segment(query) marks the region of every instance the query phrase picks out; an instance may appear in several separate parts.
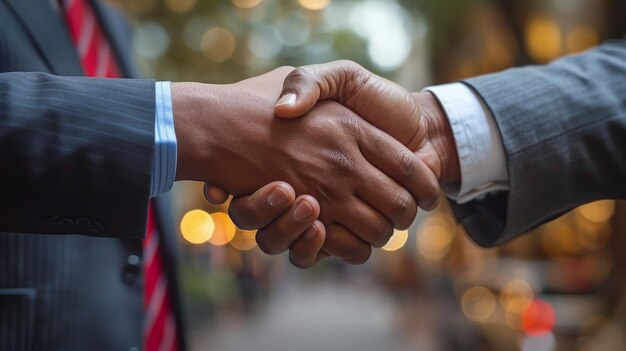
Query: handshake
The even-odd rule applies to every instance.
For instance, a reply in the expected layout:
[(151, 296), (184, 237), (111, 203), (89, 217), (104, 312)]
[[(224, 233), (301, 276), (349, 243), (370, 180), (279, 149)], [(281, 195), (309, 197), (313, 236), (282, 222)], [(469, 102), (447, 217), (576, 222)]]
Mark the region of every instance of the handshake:
[(172, 83), (172, 100), (178, 148), (177, 180), (205, 181), (205, 196), (213, 203), (224, 202), (230, 193), (234, 196), (228, 211), (236, 225), (244, 229), (258, 229), (257, 243), (265, 253), (276, 254), (289, 250), (291, 263), (300, 267), (308, 267), (330, 254), (353, 264), (364, 263), (369, 257), (373, 247), (381, 247), (389, 240), (394, 228), (405, 229), (413, 222), (418, 209), (431, 210), (437, 206), (441, 184), (451, 184), (460, 182), (459, 165), (452, 133), (446, 117), (434, 96), (429, 92), (411, 93), (399, 85), (380, 77), (349, 61), (339, 61), (331, 63), (297, 68), (282, 67), (264, 75), (229, 85), (212, 85), (193, 83)]

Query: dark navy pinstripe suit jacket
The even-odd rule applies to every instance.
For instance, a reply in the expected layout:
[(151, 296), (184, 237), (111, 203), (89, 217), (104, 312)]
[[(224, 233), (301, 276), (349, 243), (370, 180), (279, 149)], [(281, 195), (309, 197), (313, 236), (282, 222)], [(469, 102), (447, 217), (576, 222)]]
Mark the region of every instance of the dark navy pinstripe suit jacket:
[[(143, 313), (142, 307), (141, 244), (139, 240), (144, 236), (153, 156), (155, 103), (154, 82), (149, 80), (111, 80), (61, 77), (82, 75), (79, 61), (63, 22), (48, 0), (0, 0), (0, 145), (0, 200), (0, 259), (0, 350), (129, 350), (141, 348)], [(129, 56), (128, 37), (124, 20), (110, 9), (94, 2), (98, 14), (126, 76), (135, 76)], [(180, 315), (174, 266), (175, 244), (173, 227), (167, 221), (167, 201), (157, 199), (155, 206), (162, 213), (160, 226), (166, 265), (174, 293), (175, 311)], [(179, 336), (184, 331), (179, 323)]]
[(465, 81), (484, 101), (493, 114), (502, 137), (507, 160), (510, 190), (487, 198), (462, 205), (452, 204), (453, 210), (472, 238), (481, 246), (493, 246), (505, 242), (582, 204), (601, 199), (626, 199), (626, 38), (619, 40), (612, 40), (584, 53), (563, 58), (548, 65), (523, 67), (469, 79)]

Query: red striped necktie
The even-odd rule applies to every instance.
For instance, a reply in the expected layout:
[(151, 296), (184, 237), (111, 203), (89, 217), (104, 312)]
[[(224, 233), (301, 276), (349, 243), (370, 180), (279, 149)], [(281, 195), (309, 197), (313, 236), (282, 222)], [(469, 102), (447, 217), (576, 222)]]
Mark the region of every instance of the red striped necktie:
[[(149, 206), (146, 239), (144, 243), (144, 259), (145, 277), (144, 300), (145, 317), (144, 326), (144, 351), (174, 351), (178, 350), (177, 336), (175, 322), (167, 281), (164, 269), (155, 216), (154, 207)], [(101, 28), (95, 13), (89, 1), (83, 0), (60, 0), (61, 8), (64, 13), (73, 43), (77, 49), (85, 75), (91, 77), (120, 78), (119, 66), (109, 43)]]
[(145, 346), (146, 351), (160, 350), (169, 351), (173, 351), (178, 350), (175, 319), (172, 309), (167, 279), (164, 270), (161, 250), (155, 217), (154, 207), (149, 205), (148, 220), (146, 239), (144, 242), (144, 258), (145, 276), (144, 299), (144, 306), (146, 313), (144, 324)]
[(113, 78), (120, 77), (120, 72), (115, 57), (107, 40), (101, 28), (95, 13), (89, 2), (84, 0), (59, 0), (63, 9), (72, 40), (78, 52), (85, 75), (91, 77), (102, 77)]

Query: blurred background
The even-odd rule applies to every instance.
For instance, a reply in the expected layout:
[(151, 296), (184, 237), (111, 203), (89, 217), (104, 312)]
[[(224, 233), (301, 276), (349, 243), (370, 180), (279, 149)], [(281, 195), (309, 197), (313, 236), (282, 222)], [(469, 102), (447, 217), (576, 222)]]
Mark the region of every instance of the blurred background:
[[(175, 185), (176, 218), (180, 225), (181, 268), (191, 349), (223, 351), (394, 350), (443, 351), (461, 350), (582, 351), (626, 350), (626, 204), (607, 200), (586, 205), (497, 249), (482, 249), (473, 244), (455, 221), (444, 201), (438, 210), (420, 214), (409, 231), (397, 231), (385, 248), (376, 251), (368, 263), (354, 268), (331, 258), (306, 271), (291, 267), (286, 255), (267, 257), (255, 246), (254, 233), (237, 230), (225, 213), (226, 207), (209, 206), (203, 198), (200, 183), (184, 183)], [(609, 38), (618, 38), (626, 34), (626, 2), (617, 0), (155, 0), (112, 0), (134, 23), (133, 40), (136, 57), (146, 76), (163, 80), (232, 83), (284, 65), (294, 66), (348, 58), (413, 90), (520, 65), (548, 62), (560, 56), (581, 52)]]

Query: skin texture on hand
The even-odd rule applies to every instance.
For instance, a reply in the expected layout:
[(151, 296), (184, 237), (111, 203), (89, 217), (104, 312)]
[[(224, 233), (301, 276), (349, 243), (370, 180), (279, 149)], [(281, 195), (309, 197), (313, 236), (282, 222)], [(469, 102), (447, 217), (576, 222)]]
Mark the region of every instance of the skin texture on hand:
[(337, 61), (326, 64), (306, 66), (297, 68), (289, 74), (285, 81), (282, 92), (275, 109), (276, 115), (283, 118), (294, 118), (303, 116), (319, 101), (329, 99), (338, 101), (374, 125), (400, 141), (419, 156), (422, 161), (426, 163), (442, 184), (460, 182), (459, 164), (453, 137), (449, 123), (443, 111), (433, 95), (429, 92), (411, 93), (399, 85), (373, 74), (354, 62), (346, 61)]
[(435, 174), (441, 184), (455, 184), (461, 182), (460, 168), (457, 151), (451, 127), (448, 119), (441, 106), (432, 93), (428, 92), (421, 92), (412, 94), (417, 103), (421, 108), (422, 120), (426, 130), (426, 136), (420, 144), (414, 151), (418, 157), (424, 161)]
[(179, 140), (179, 165), (176, 179), (199, 180), (218, 185), (234, 195), (247, 195), (271, 182), (279, 180), (288, 181), (298, 194), (309, 194), (315, 197), (321, 206), (319, 218), (328, 227), (323, 250), (353, 263), (363, 262), (370, 256), (371, 245), (379, 247), (385, 244), (393, 231), (393, 227), (406, 228), (414, 219), (417, 209), (415, 199), (431, 197), (439, 191), (433, 175), (429, 182), (417, 183), (418, 176), (428, 171), (427, 167), (399, 142), (371, 125), (340, 104), (328, 101), (319, 104), (303, 118), (290, 120), (275, 119), (274, 104), (279, 95), (282, 82), (290, 69), (281, 69), (259, 77), (231, 85), (221, 86), (186, 83), (173, 83), (172, 91), (176, 133)]

